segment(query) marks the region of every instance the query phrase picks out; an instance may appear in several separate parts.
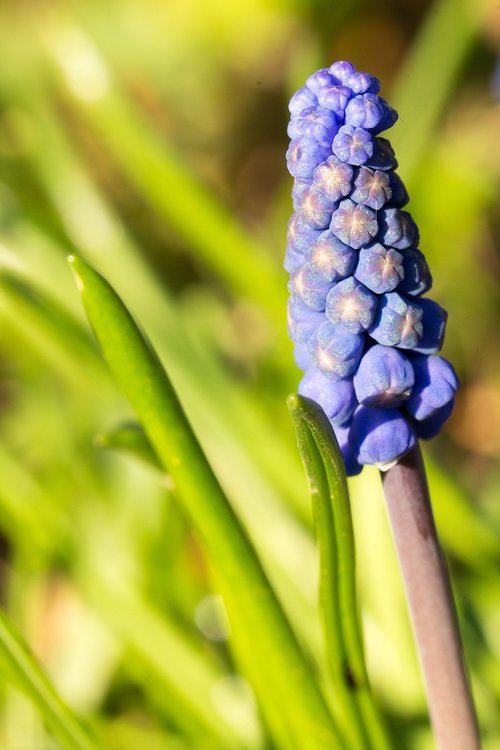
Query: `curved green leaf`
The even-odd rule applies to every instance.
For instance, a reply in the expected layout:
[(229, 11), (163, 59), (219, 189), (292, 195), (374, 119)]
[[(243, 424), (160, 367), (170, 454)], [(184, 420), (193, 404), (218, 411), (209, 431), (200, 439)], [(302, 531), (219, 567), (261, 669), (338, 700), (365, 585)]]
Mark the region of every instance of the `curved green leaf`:
[(20, 635), (0, 609), (0, 660), (10, 678), (33, 700), (54, 736), (66, 750), (102, 750), (102, 745), (86, 731), (59, 696), (41, 668), (37, 663)]
[(320, 596), (325, 646), (334, 688), (344, 724), (344, 730), (355, 748), (373, 748), (387, 750), (391, 747), (372, 697), (366, 668), (356, 593), (354, 540), (349, 497), (343, 460), (333, 429), (321, 408), (312, 400), (293, 394), (287, 402), (294, 420), (299, 448), (309, 482), (315, 520), (315, 528), (320, 554)]
[(137, 327), (130, 314), (109, 284), (80, 258), (70, 258), (88, 316), (102, 350), (118, 385), (135, 410), (158, 457), (173, 480), (177, 497), (189, 515), (201, 539), (221, 589), (233, 629), (233, 642), (237, 656), (254, 688), (276, 743), (281, 747), (314, 750), (343, 746), (333, 720), (288, 622), (263, 570), (255, 551), (220, 486), (195, 436), (159, 359)]

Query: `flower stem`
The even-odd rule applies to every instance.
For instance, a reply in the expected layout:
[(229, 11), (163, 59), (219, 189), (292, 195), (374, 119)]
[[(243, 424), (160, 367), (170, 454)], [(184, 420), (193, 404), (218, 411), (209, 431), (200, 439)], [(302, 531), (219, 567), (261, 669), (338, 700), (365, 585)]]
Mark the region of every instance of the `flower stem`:
[(479, 731), (465, 666), (456, 613), (447, 567), (438, 541), (421, 451), (418, 445), (382, 476), (383, 487), (407, 596), (408, 603), (425, 683), (432, 725), (439, 750), (478, 750), (480, 746)]

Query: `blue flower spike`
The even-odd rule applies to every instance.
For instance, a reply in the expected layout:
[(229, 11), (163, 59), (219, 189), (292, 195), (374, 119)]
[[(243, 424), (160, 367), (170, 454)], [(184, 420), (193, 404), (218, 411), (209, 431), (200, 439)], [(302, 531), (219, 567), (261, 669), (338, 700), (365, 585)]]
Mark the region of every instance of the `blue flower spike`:
[(298, 392), (316, 401), (324, 410), (336, 432), (349, 476), (360, 472), (362, 464), (375, 464), (385, 469), (411, 450), (417, 438), (429, 438), (437, 434), (452, 410), (459, 382), (451, 365), (437, 354), (443, 343), (447, 313), (437, 302), (423, 297), (432, 287), (432, 278), (423, 253), (418, 249), (419, 231), (410, 213), (402, 208), (409, 202), (408, 193), (396, 171), (398, 164), (389, 140), (378, 135), (395, 124), (398, 115), (379, 94), (380, 82), (372, 75), (358, 71), (349, 61), (339, 61), (312, 74), (290, 101), (288, 168), (294, 178), (293, 197), (294, 213), (289, 224), (285, 268), (291, 274), (288, 325), (296, 362), (305, 373)]

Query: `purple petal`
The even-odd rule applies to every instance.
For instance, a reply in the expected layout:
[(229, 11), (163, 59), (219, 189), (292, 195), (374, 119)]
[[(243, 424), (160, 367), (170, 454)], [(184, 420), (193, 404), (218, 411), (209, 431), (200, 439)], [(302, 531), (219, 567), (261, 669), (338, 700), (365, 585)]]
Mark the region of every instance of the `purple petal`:
[(306, 255), (309, 249), (322, 233), (321, 230), (313, 230), (310, 226), (304, 219), (300, 212), (295, 212), (291, 217), (288, 224), (287, 239), (288, 246), (298, 254)]
[(338, 205), (335, 203), (322, 192), (317, 191), (313, 186), (303, 193), (302, 200), (298, 203), (298, 208), (301, 213), (304, 220), (311, 228), (324, 230), (330, 225), (333, 211)]
[(304, 86), (295, 93), (291, 98), (289, 104), (289, 110), (293, 115), (298, 114), (309, 107), (317, 105), (317, 100), (314, 94), (305, 86)]

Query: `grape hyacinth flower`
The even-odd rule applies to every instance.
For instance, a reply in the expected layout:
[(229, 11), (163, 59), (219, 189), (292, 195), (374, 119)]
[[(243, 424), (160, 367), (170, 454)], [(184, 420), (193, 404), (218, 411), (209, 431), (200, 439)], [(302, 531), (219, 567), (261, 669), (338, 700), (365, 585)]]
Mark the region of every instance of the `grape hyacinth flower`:
[(340, 61), (311, 75), (290, 101), (288, 168), (294, 177), (293, 198), (294, 212), (289, 224), (285, 269), (290, 273), (288, 321), (290, 335), (296, 345), (295, 360), (305, 372), (298, 391), (322, 405), (339, 438), (349, 475), (359, 473), (363, 464), (375, 464), (385, 469), (415, 446), (417, 437), (427, 438), (436, 434), (452, 411), (458, 381), (451, 365), (437, 355), (443, 343), (447, 313), (435, 301), (423, 297), (431, 288), (432, 278), (423, 253), (418, 249), (419, 233), (410, 213), (403, 209), (409, 198), (402, 180), (396, 172), (397, 162), (389, 141), (379, 135), (395, 123), (398, 115), (379, 94), (380, 82), (373, 76), (356, 70), (350, 62)]
[(443, 750), (479, 750), (479, 733), (465, 668), (450, 583), (438, 541), (418, 440), (435, 437), (452, 411), (459, 381), (451, 364), (437, 354), (443, 345), (447, 313), (438, 303), (424, 296), (431, 288), (432, 278), (419, 244), (419, 231), (409, 212), (402, 209), (408, 203), (408, 193), (396, 172), (397, 162), (389, 141), (378, 134), (394, 125), (398, 115), (378, 94), (380, 81), (344, 60), (314, 73), (291, 99), (289, 134), (292, 139), (287, 155), (288, 167), (295, 179), (293, 191), (294, 213), (289, 224), (285, 269), (291, 274), (287, 329), (295, 344), (294, 359), (304, 374), (297, 391), (319, 404), (333, 428), (348, 476), (358, 474), (364, 465), (376, 465), (383, 470), (383, 484), (418, 647), (437, 744)]

